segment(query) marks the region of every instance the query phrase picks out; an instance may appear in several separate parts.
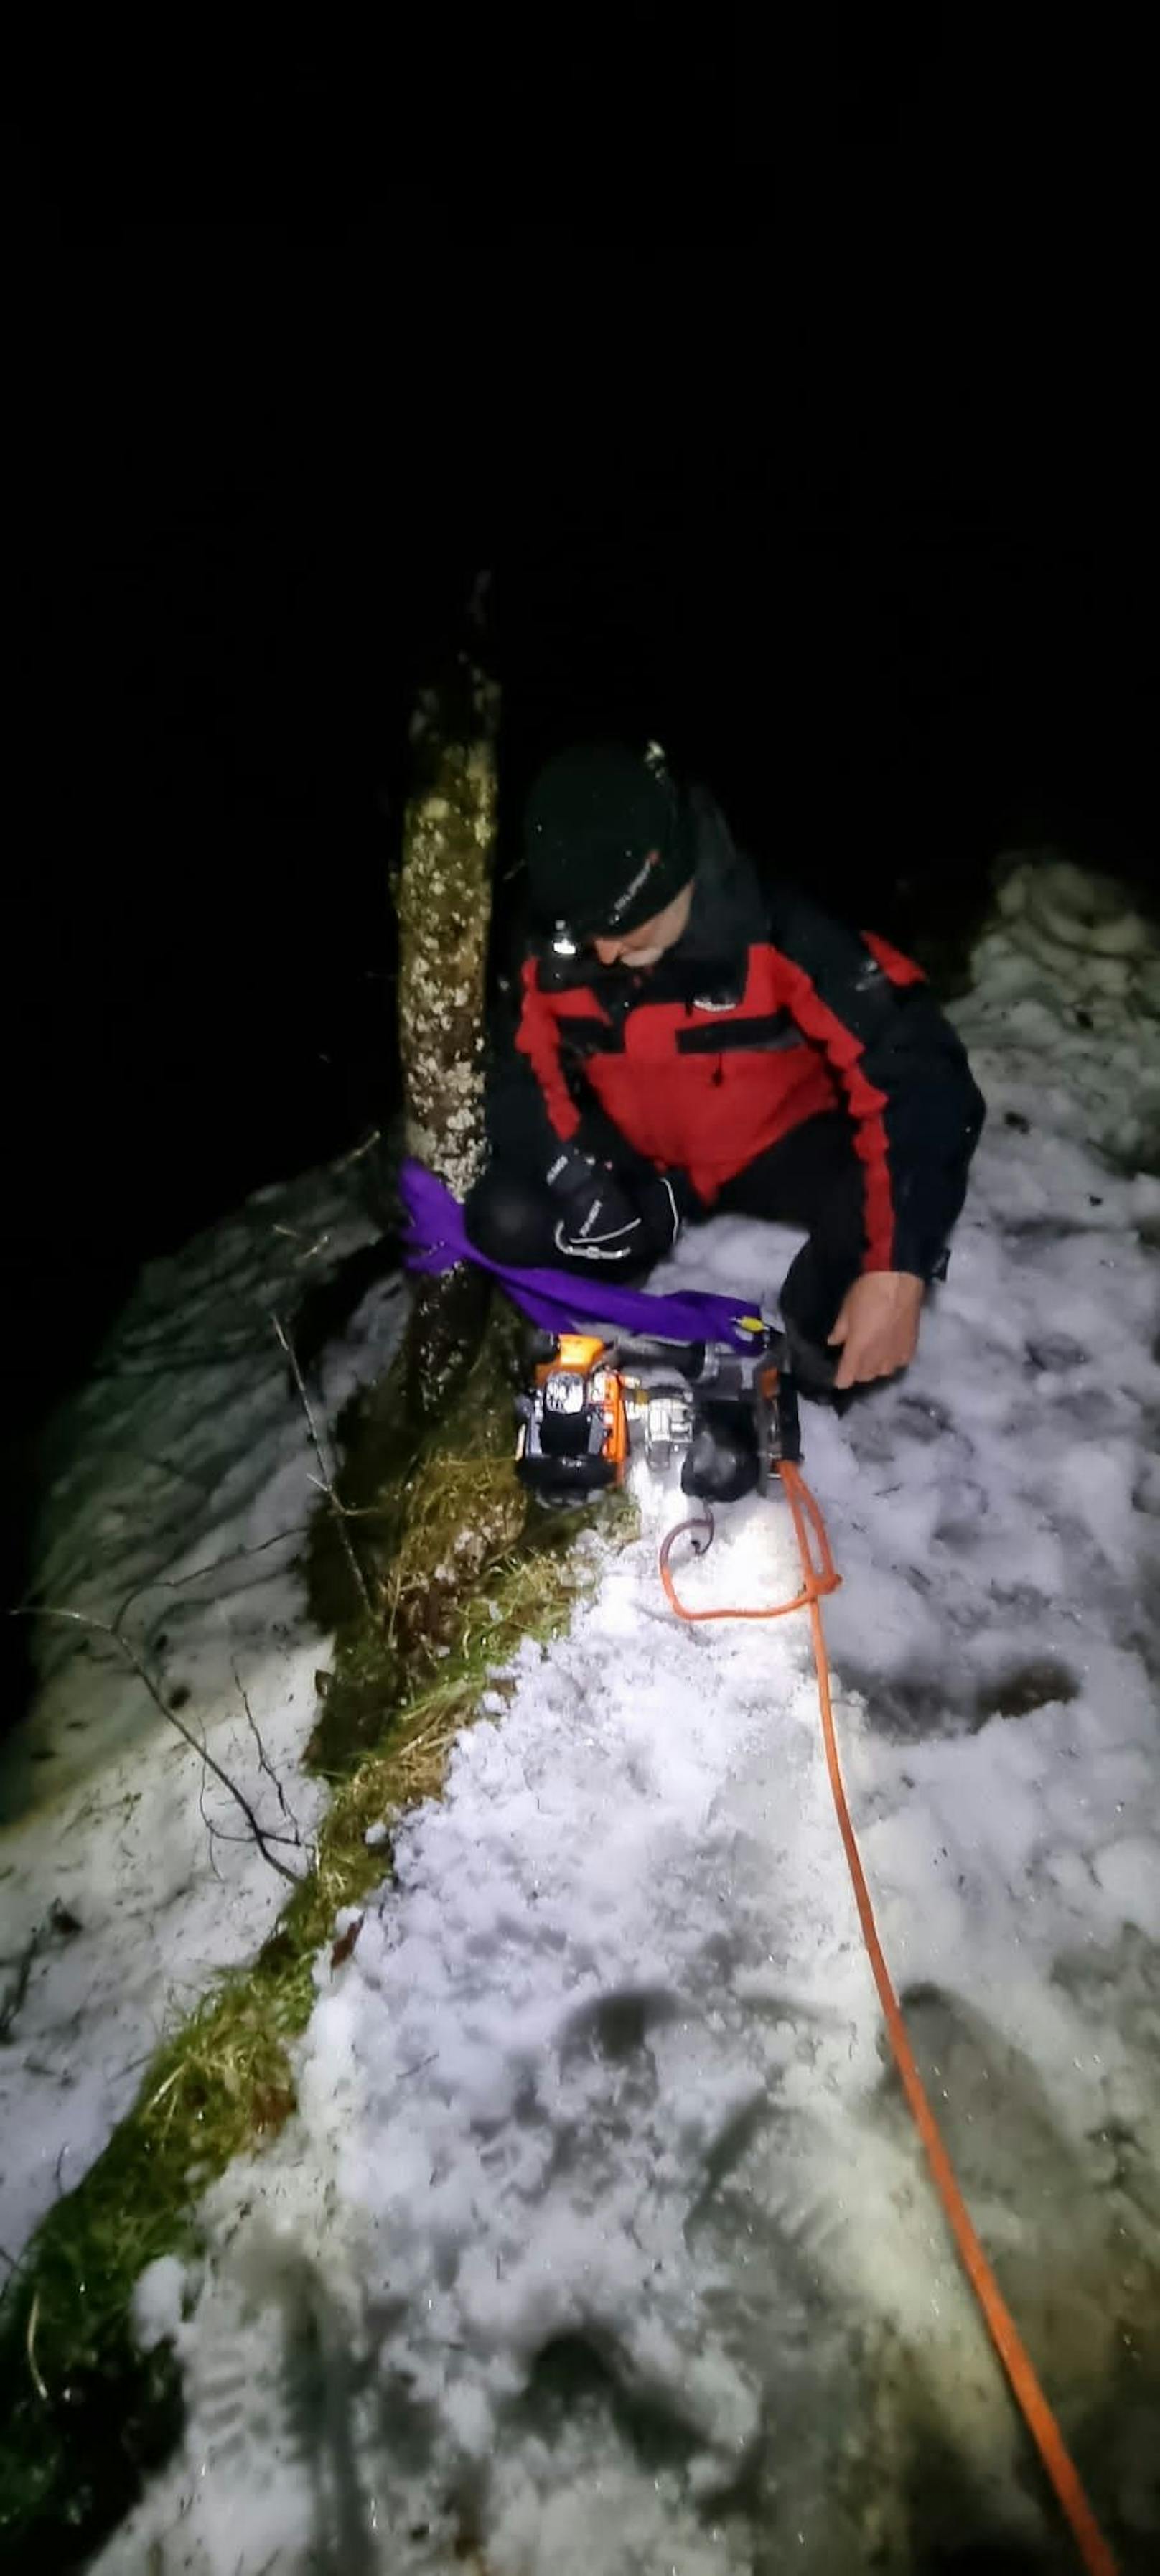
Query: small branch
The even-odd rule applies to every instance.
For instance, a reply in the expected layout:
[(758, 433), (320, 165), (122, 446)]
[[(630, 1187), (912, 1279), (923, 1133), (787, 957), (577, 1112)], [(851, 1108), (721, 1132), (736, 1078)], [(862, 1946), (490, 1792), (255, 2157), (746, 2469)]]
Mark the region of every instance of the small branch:
[(376, 1127), (362, 1142), (331, 1167), (334, 1173), (340, 1173), (353, 1166), (361, 1160), (380, 1143), (381, 1130)]
[[(295, 1264), (299, 1267), (314, 1259), (329, 1247), (332, 1238), (330, 1232), (325, 1232), (315, 1238), (305, 1250), (295, 1254)], [(285, 1224), (275, 1223), (272, 1228), (273, 1232), (292, 1242), (300, 1241), (299, 1230)]]
[(199, 1783), (198, 1798), (199, 1812), (208, 1837), (208, 1854), (211, 1871), (220, 1885), (225, 1885), (217, 1863), (215, 1845), (221, 1831), (207, 1812), (206, 1793), (207, 1779), (203, 1760), (203, 1767)]
[(26, 2352), (29, 2370), (36, 2392), (42, 2403), (49, 2404), (49, 2393), (40, 2371), (36, 2358), (35, 2343), (40, 2307), (40, 2294), (38, 2289), (34, 2294), (29, 2311), (26, 2335)]
[(9, 1615), (41, 1617), (70, 1622), (108, 1637), (140, 1680), (164, 1721), (171, 1725), (238, 1806), (264, 1859), (289, 1885), (298, 1886), (298, 1876), (270, 1848), (271, 1841), (288, 1839), (266, 1833), (249, 1801), (207, 1747), (165, 1701), (146, 1665), (116, 1626), (73, 1609), (39, 1604), (31, 1608), (14, 1611)]
[(301, 1835), (297, 1820), (289, 1805), (281, 1780), (269, 1760), (259, 1728), (253, 1714), (247, 1693), (236, 1665), (232, 1664), (233, 1677), (242, 1702), (250, 1732), (257, 1750), (259, 1769), (271, 1781), (282, 1813), (292, 1830), (292, 1841), (301, 1846)]
[(221, 1568), (257, 1555), (286, 1542), (308, 1535), (309, 1523), (302, 1523), (274, 1534), (266, 1540), (225, 1552), (177, 1577), (158, 1575), (143, 1578), (125, 1595), (116, 1612), (113, 1623), (114, 1630), (119, 1633), (120, 1626), (132, 1605), (145, 1594), (156, 1589), (176, 1590), (193, 1584)]
[(363, 1604), (369, 1623), (373, 1623), (374, 1614), (365, 1578), (347, 1529), (345, 1515), (334, 1488), (333, 1480), (296, 1354), (279, 1316), (272, 1316), (273, 1329), (290, 1367), (303, 1408), (322, 1479), (351, 1575)]
[(0, 2047), (9, 2044), (26, 1994), (32, 1967), (42, 1945), (45, 1927), (41, 1924), (35, 1927), (26, 1941), (18, 1958), (14, 1975), (0, 2003)]

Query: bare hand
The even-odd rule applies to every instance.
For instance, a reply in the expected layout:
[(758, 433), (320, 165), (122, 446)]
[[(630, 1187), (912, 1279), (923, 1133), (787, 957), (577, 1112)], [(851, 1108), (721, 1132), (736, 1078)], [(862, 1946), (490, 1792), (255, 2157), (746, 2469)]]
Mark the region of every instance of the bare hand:
[(833, 1383), (838, 1390), (891, 1375), (908, 1364), (915, 1354), (925, 1283), (921, 1278), (910, 1273), (870, 1272), (862, 1274), (847, 1293), (828, 1339), (830, 1344), (843, 1346)]

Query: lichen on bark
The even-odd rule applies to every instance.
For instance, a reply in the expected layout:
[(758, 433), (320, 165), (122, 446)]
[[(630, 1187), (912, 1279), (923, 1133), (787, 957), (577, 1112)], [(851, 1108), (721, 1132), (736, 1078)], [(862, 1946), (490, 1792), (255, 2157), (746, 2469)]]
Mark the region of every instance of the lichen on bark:
[[(460, 1201), (466, 1198), (482, 1167), (485, 1151), (484, 1096), (484, 1028), (487, 960), (497, 819), (498, 688), (472, 652), (458, 654), (442, 687), (423, 694), (412, 725), (414, 784), (406, 808), (395, 892), (400, 934), (399, 1021), (406, 1151), (440, 1177)], [(443, 1277), (417, 1280), (405, 1355), (409, 1409), (417, 1421), (433, 1420), (470, 1363), (487, 1307), (483, 1278), (462, 1265)]]
[(486, 969), (497, 814), (496, 747), (499, 691), (477, 664), (462, 656), (453, 688), (425, 694), (411, 728), (417, 781), (406, 808), (397, 892), (400, 939), (399, 1022), (407, 1150), (439, 1175), (459, 1198), (465, 1197), (481, 1168), (484, 1149), (483, 1096), (483, 1037)]

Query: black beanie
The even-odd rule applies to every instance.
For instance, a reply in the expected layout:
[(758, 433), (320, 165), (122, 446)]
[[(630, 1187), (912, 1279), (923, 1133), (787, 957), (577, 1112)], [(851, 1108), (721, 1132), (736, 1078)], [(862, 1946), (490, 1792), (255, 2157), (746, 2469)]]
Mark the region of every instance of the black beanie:
[(665, 908), (694, 875), (694, 859), (682, 801), (658, 745), (639, 753), (621, 745), (600, 743), (575, 747), (555, 756), (540, 773), (529, 795), (525, 821), (525, 845), (532, 910), (543, 927), (558, 926), (581, 937), (628, 932)]

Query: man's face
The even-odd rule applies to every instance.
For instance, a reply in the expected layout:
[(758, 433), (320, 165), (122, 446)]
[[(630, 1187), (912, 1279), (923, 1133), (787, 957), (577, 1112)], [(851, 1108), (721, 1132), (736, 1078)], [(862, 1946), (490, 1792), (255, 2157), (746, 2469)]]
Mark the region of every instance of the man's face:
[(694, 884), (691, 879), (663, 910), (624, 934), (594, 937), (589, 943), (602, 965), (622, 964), (631, 971), (652, 968), (667, 950), (679, 940), (688, 924)]

